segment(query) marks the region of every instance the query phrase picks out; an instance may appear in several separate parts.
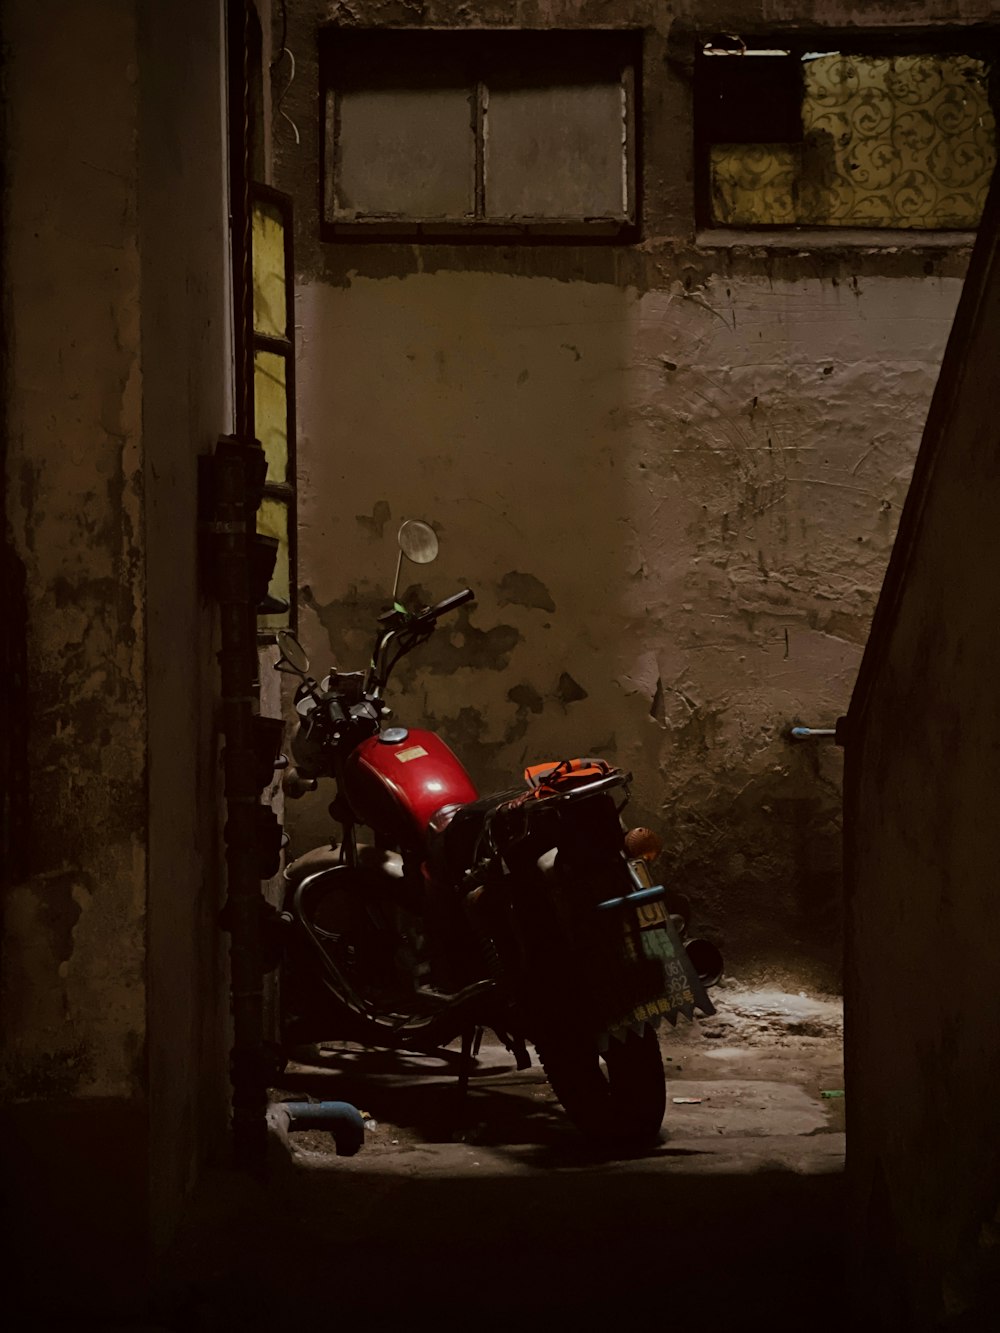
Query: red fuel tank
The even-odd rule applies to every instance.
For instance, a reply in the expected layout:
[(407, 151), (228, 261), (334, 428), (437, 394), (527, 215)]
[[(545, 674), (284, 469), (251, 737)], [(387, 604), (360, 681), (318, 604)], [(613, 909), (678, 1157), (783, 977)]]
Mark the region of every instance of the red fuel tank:
[(385, 729), (378, 737), (370, 737), (354, 750), (346, 762), (342, 783), (342, 790), (359, 821), (393, 838), (403, 845), (423, 841), (431, 816), (445, 805), (467, 803), (476, 799), (478, 794), (469, 776), (450, 748), (430, 731), (398, 727)]

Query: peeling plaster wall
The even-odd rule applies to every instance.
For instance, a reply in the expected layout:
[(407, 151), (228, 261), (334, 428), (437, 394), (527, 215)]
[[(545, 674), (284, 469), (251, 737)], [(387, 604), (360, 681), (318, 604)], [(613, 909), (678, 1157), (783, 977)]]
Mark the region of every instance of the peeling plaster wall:
[(926, 429), (899, 542), (849, 716), (844, 810), (847, 858), (848, 941), (846, 978), (849, 1226), (860, 1322), (894, 1333), (995, 1328), (1000, 1307), (1000, 1150), (995, 1129), (1000, 1087), (997, 1040), (1000, 1029), (1000, 901), (995, 888), (1000, 850), (995, 804), (1000, 781), (1000, 709), (996, 685), (1000, 624), (995, 613), (998, 548), (997, 413), (992, 391), (1000, 346), (1000, 194), (996, 180)]
[(30, 822), (21, 852), (27, 868), (2, 890), (2, 1192), (15, 1286), (30, 1288), (31, 1310), (97, 1305), (106, 1317), (135, 1297), (152, 1251), (166, 1240), (199, 1167), (225, 1130), (228, 1107), (226, 954), (219, 926), (220, 806), (213, 613), (198, 584), (197, 460), (231, 424), (231, 356), (222, 5), (189, 0), (167, 7), (65, 0), (54, 23), (51, 8), (16, 0), (2, 10), (5, 69), (5, 512), (8, 540), (26, 580), (27, 686), (28, 765), (16, 778), (27, 787)]
[(9, 888), (4, 901), (4, 1061), (8, 1096), (29, 1099), (68, 1095), (132, 1098), (143, 1083), (146, 812), (141, 426), (140, 271), (136, 216), (138, 104), (136, 34), (131, 6), (62, 5), (57, 38), (32, 3), (6, 5), (8, 123), (6, 232), (10, 341), (7, 469), (9, 529), (27, 576), (30, 749), (29, 787), (32, 821), (29, 878)]
[[(633, 816), (665, 832), (664, 876), (697, 898), (702, 927), (720, 941), (737, 971), (835, 987), (840, 955), (840, 754), (827, 743), (793, 746), (784, 737), (793, 722), (829, 727), (846, 708), (968, 256), (961, 246), (828, 237), (808, 251), (802, 239), (695, 240), (687, 52), (692, 22), (729, 31), (790, 21), (847, 26), (989, 18), (991, 5), (906, 6), (559, 4), (358, 4), (293, 5), (288, 37), (298, 71), (281, 104), (301, 132), (297, 147), (285, 121), (276, 133), (277, 183), (297, 194), (300, 584), (303, 638), (318, 664), (363, 665), (376, 612), (392, 584), (394, 529), (405, 515), (433, 519), (443, 540), (440, 562), (412, 576), (427, 601), (469, 583), (479, 596), (401, 669), (394, 694), (400, 721), (436, 725), (484, 789), (511, 784), (524, 762), (588, 751), (616, 759), (635, 773)], [(635, 24), (644, 27), (644, 241), (636, 246), (319, 243), (316, 207), (316, 24), (546, 25)], [(321, 800), (290, 812), (298, 851), (329, 834)]]

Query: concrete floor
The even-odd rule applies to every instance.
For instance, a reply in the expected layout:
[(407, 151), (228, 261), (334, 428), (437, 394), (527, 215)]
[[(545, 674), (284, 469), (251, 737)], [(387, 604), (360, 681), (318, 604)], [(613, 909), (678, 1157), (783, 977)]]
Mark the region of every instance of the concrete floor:
[(401, 1057), (328, 1046), (288, 1069), (275, 1097), (351, 1100), (377, 1122), (357, 1157), (337, 1158), (326, 1132), (310, 1131), (272, 1140), (273, 1170), (265, 1186), (221, 1171), (205, 1182), (163, 1271), (152, 1319), (158, 1328), (206, 1330), (299, 1328), (316, 1320), (362, 1329), (653, 1328), (827, 1329), (843, 1318), (843, 1099), (820, 1094), (843, 1089), (839, 1005), (806, 997), (748, 990), (730, 983), (717, 996), (720, 1015), (663, 1033), (669, 1098), (662, 1142), (642, 1157), (612, 1160), (589, 1151), (562, 1115), (538, 1067), (518, 1072), (503, 1047), (484, 1044), (465, 1107), (455, 1101), (454, 1057)]

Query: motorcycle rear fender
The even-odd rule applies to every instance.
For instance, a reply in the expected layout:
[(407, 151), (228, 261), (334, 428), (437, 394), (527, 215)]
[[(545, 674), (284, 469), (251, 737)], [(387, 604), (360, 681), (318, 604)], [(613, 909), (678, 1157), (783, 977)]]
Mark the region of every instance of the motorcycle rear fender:
[[(696, 1009), (709, 1016), (715, 1012), (698, 972), (668, 916), (657, 925), (626, 931), (632, 944), (626, 944), (620, 912), (635, 912), (639, 906), (629, 907), (629, 894), (620, 898), (621, 908), (605, 913), (584, 893), (577, 904), (584, 933), (578, 937), (569, 922), (567, 965), (562, 976), (566, 994), (576, 999), (581, 1010), (588, 1010), (600, 1048), (604, 1049), (610, 1037), (624, 1039), (629, 1029), (639, 1032), (647, 1026), (657, 1028), (664, 1017), (673, 1025), (681, 1012), (691, 1020)], [(558, 851), (552, 848), (537, 859), (537, 870), (566, 905), (568, 895), (558, 887), (562, 875), (573, 879), (573, 869), (560, 869)]]

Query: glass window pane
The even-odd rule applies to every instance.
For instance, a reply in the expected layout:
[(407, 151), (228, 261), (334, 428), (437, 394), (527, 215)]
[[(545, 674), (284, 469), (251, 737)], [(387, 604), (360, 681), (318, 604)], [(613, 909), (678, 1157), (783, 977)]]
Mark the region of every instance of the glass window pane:
[(994, 122), (987, 95), (987, 73), (983, 62), (964, 56), (915, 55), (883, 59), (827, 55), (805, 62), (804, 143), (800, 211), (803, 222), (873, 227), (976, 228), (995, 161)]
[(375, 215), (424, 219), (465, 217), (474, 213), (475, 153), (470, 90), (465, 88), (346, 90), (339, 97), (339, 130), (328, 165), (334, 177), (334, 217), (339, 220)]
[(727, 225), (797, 225), (973, 230), (978, 224), (996, 158), (994, 117), (988, 99), (988, 69), (983, 61), (964, 55), (906, 55), (886, 58), (828, 53), (805, 58), (801, 144), (715, 143), (708, 149), (712, 219)]
[(283, 337), (288, 336), (284, 222), (276, 204), (257, 198), (252, 204), (252, 253), (254, 330), (262, 334)]
[(800, 145), (770, 144), (723, 144), (710, 147), (710, 163), (713, 215), (719, 220), (734, 226), (775, 225), (795, 225), (799, 219), (796, 209), (801, 158)]
[(267, 481), (273, 483), (285, 483), (291, 480), (288, 476), (288, 409), (286, 375), (286, 358), (283, 354), (257, 349), (254, 354), (254, 403), (256, 436), (261, 441), (267, 460)]
[[(291, 605), (289, 543), (289, 514), (287, 502), (266, 495), (261, 504), (257, 516), (257, 532), (278, 539), (279, 544), (273, 573), (268, 590), (272, 595), (287, 600)], [(288, 625), (290, 612), (258, 617), (258, 629), (262, 630), (278, 628)]]
[(486, 110), (485, 137), (485, 196), (487, 217), (584, 218), (622, 218), (629, 215), (625, 92), (620, 82), (592, 85), (507, 88), (491, 87)]

